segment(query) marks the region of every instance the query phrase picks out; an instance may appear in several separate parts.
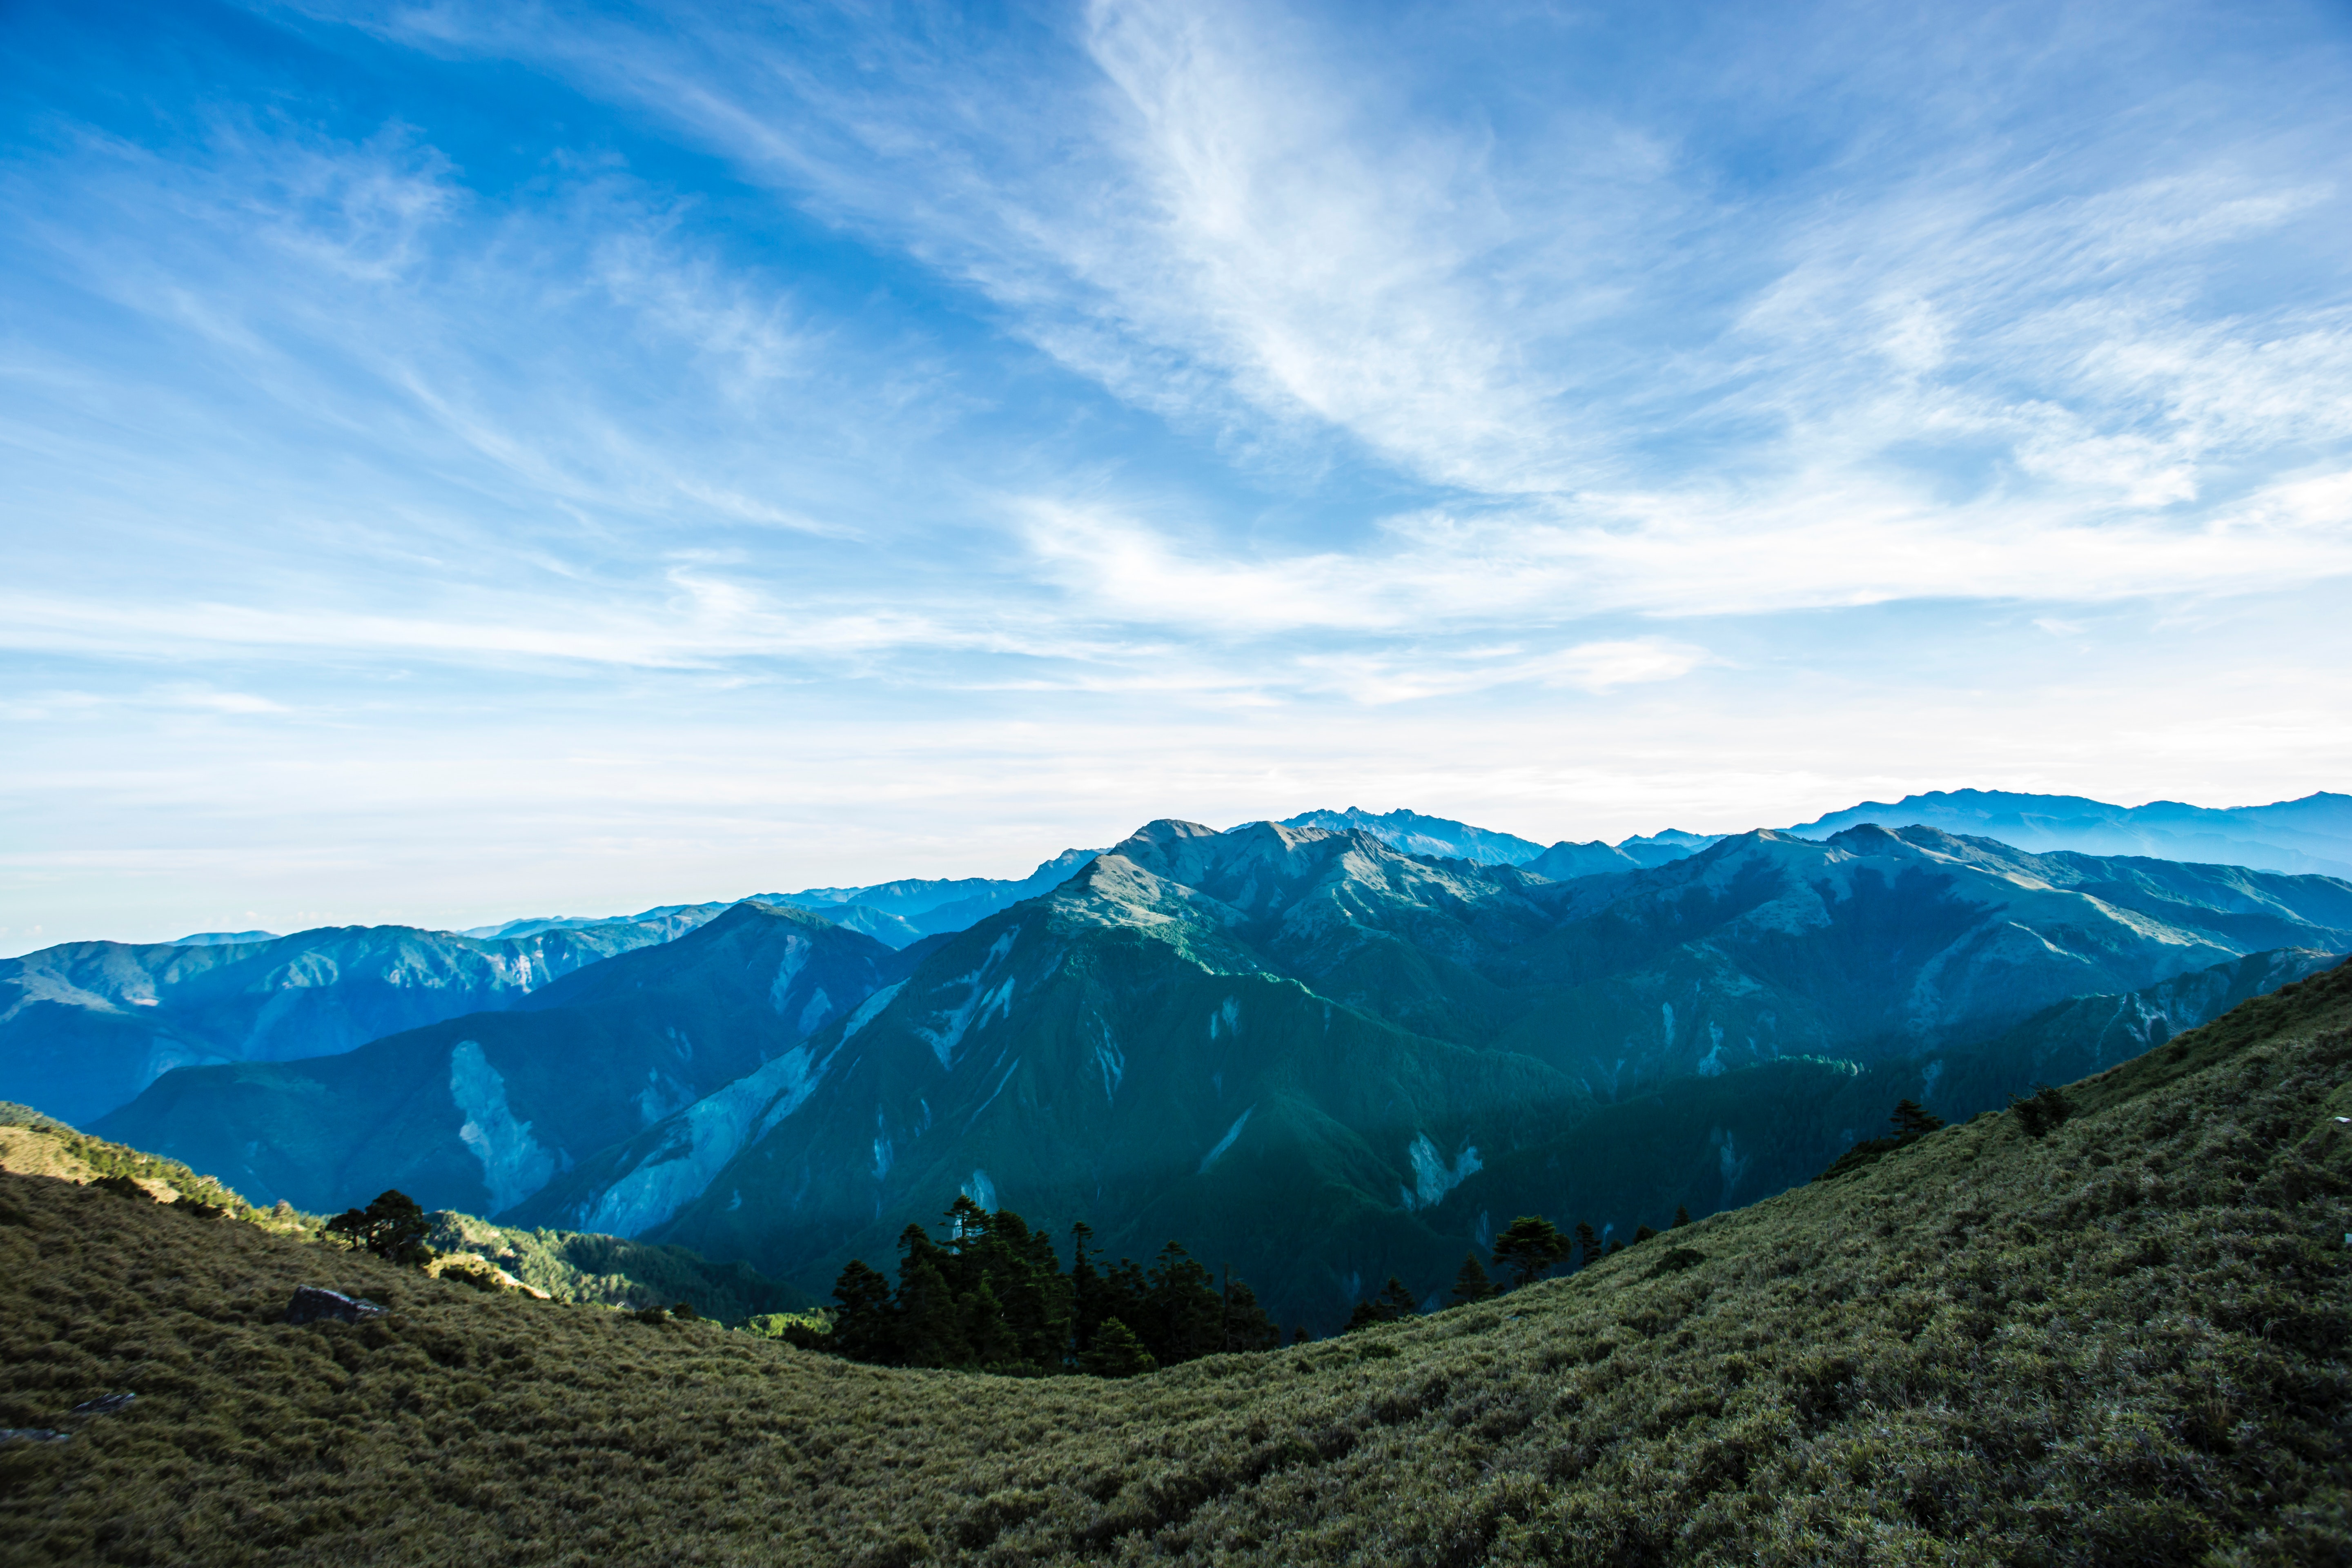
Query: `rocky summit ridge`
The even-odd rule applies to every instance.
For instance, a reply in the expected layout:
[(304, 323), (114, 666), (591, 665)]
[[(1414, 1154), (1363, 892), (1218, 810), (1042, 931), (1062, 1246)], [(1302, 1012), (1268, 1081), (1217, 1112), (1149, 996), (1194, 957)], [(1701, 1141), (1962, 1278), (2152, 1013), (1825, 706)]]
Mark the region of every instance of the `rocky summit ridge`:
[[(1822, 838), (1777, 829), (1668, 844), (1674, 858), (1555, 879), (1541, 867), (1412, 851), (1353, 812), (1341, 824), (1151, 822), (1099, 853), (1076, 851), (1034, 874), (1044, 885), (963, 926), (894, 948), (818, 911), (764, 898), (498, 1002), (307, 1061), (198, 1063), (164, 1073), (97, 1130), (215, 1172), (251, 1194), (333, 1210), (394, 1185), (429, 1204), (526, 1224), (678, 1242), (822, 1291), (846, 1259), (887, 1260), (898, 1231), (959, 1193), (1148, 1254), (1171, 1234), (1211, 1247), (1288, 1320), (1324, 1322), (1391, 1273), (1428, 1279), (1518, 1212), (1585, 1212), (1604, 1234), (1749, 1199), (1815, 1173), (1906, 1096), (1950, 1115), (1997, 1106), (2060, 1063), (2105, 1063), (2352, 951), (2352, 883), (2323, 876), (2019, 847), (1927, 826), (1857, 825)], [(935, 912), (974, 896), (938, 883), (900, 892)], [(580, 929), (551, 928), (524, 941), (578, 940)]]

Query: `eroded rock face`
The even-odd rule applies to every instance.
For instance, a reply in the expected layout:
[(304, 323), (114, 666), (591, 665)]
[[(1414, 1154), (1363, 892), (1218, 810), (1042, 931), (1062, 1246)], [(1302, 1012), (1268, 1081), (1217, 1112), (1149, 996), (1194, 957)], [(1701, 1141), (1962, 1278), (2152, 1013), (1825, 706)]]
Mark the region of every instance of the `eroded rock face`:
[(298, 1289), (292, 1298), (284, 1320), (289, 1325), (330, 1320), (354, 1323), (383, 1315), (386, 1309), (377, 1304), (320, 1287), (306, 1286)]

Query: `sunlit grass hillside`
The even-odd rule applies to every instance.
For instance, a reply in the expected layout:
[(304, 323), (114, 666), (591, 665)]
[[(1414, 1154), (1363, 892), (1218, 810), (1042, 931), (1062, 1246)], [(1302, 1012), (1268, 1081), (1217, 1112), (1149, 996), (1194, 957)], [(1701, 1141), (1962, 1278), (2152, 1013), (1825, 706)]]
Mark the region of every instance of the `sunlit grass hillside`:
[[(2352, 972), (2339, 969), (2243, 1005), (2216, 1023), (2067, 1090), (2074, 1114), (2036, 1136), (2016, 1111), (1941, 1130), (1851, 1174), (1703, 1221), (1497, 1300), (1275, 1353), (1213, 1357), (1133, 1381), (1003, 1378), (862, 1367), (717, 1327), (474, 1290), (238, 1225), (49, 1177), (0, 1176), (0, 1426), (70, 1428), (70, 1442), (0, 1445), (0, 1553), (24, 1563), (1045, 1563), (1087, 1559), (1297, 1563), (2304, 1563), (2352, 1561), (2348, 1457), (2352, 1123)], [(286, 1299), (304, 1282), (363, 1293), (393, 1310), (363, 1325), (283, 1326)], [(72, 1405), (122, 1390), (141, 1396), (121, 1414), (67, 1419)]]

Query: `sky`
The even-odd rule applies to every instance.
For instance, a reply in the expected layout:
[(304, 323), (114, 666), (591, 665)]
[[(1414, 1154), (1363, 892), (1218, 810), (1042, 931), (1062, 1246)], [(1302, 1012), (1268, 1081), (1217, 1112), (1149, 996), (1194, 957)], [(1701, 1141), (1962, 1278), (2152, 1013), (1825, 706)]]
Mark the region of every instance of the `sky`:
[(1231, 4), (589, 5), (0, 2), (0, 947), (383, 921), (449, 926), (912, 876), (1007, 876), (1170, 815), (1220, 826), (1318, 807), (1415, 808), (1542, 841), (1788, 825), (1865, 799), (1966, 785), (2241, 805), (2352, 785), (2352, 9), (2339, 4)]

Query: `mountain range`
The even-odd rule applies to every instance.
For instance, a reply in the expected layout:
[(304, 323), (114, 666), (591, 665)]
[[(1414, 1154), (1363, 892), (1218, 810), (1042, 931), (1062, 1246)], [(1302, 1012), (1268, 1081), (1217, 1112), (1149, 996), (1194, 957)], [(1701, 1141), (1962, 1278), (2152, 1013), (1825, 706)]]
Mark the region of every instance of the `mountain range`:
[(2352, 948), (2352, 885), (2331, 878), (2017, 847), (1922, 826), (1739, 834), (1666, 862), (1554, 881), (1524, 866), (1405, 853), (1370, 831), (1256, 823), (1227, 831), (1162, 820), (1089, 859), (1045, 891), (897, 952), (800, 909), (749, 901), (672, 942), (589, 968), (494, 1013), (439, 1022), (330, 1059), (188, 1068), (167, 1075), (96, 1130), (213, 1172), (251, 1194), (331, 1208), (396, 1184), (431, 1205), (682, 1244), (821, 1291), (848, 1257), (886, 1259), (905, 1223), (930, 1218), (957, 1192), (1057, 1225), (1085, 1218), (1114, 1249), (1197, 1237), (1288, 1320), (1325, 1324), (1390, 1272), (1423, 1279), (1517, 1212), (1570, 1213), (1621, 1230), (1762, 1195), (1820, 1170), (1907, 1094), (1952, 1115), (1996, 1106), (2055, 1064), (2137, 1048)]
[(509, 1210), (594, 1152), (747, 1077), (765, 1083), (803, 1055), (801, 1042), (898, 977), (900, 952), (798, 910), (744, 902), (667, 945), (633, 952), (551, 983), (499, 1011), (467, 1015), (391, 1036), (333, 1057), (190, 1068), (169, 1074), (96, 1126), (136, 1130), (140, 1147), (180, 1149), (251, 1197), (329, 1212), (392, 1186), (425, 1199), (432, 1207), (489, 1215)]
[(81, 1122), (121, 1106), (164, 1072), (184, 1066), (335, 1055), (382, 1036), (444, 1018), (507, 1006), (549, 983), (614, 955), (667, 942), (709, 918), (696, 910), (601, 921), (574, 922), (496, 939), (396, 926), (329, 928), (250, 941), (207, 937), (173, 944), (68, 943), (0, 962), (0, 1099), (20, 1100), (68, 1121)]
[(1801, 837), (1825, 837), (1864, 822), (1920, 824), (1958, 834), (1990, 837), (2028, 850), (2073, 850), (2103, 855), (2137, 856), (2352, 878), (2352, 795), (2329, 792), (2261, 806), (2209, 809), (2165, 800), (2127, 808), (2082, 797), (1958, 789), (1908, 795), (1894, 803), (1866, 802), (1790, 829)]
[[(0, 1092), (83, 1121), (113, 1110), (172, 1066), (333, 1054), (381, 1035), (503, 1005), (586, 961), (683, 934), (734, 906), (724, 900), (610, 917), (539, 916), (446, 933), (399, 927), (328, 928), (278, 938), (264, 931), (196, 933), (170, 944), (70, 943), (0, 963)], [(2133, 809), (2074, 797), (1955, 790), (1860, 805), (1788, 830), (1815, 839), (1864, 822), (1936, 826), (1964, 836), (1990, 837), (2025, 849), (2137, 855), (2352, 877), (2352, 796), (2323, 794), (2263, 806), (2214, 810), (2158, 803)], [(1515, 836), (1402, 809), (1381, 814), (1353, 808), (1298, 814), (1283, 826), (1364, 832), (1410, 855), (1517, 868), (1551, 881), (1659, 868), (1717, 843), (1719, 837), (1669, 830), (1609, 843), (1560, 841), (1546, 848)], [(751, 895), (751, 901), (802, 908), (896, 948), (962, 929), (1020, 900), (1045, 893), (1081, 868), (1095, 851), (1069, 848), (1019, 879), (916, 879)]]

